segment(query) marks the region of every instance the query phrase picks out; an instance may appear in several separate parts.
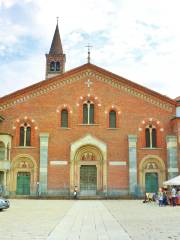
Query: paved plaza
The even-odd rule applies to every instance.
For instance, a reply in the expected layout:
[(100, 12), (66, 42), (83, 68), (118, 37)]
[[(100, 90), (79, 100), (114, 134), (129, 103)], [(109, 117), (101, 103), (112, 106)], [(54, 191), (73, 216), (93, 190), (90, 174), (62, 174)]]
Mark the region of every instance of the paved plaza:
[(0, 212), (0, 239), (3, 240), (72, 240), (122, 240), (162, 240), (180, 240), (180, 207), (158, 207), (158, 205), (154, 203), (143, 204), (140, 200), (71, 200), (10, 200), (11, 204), (10, 209)]

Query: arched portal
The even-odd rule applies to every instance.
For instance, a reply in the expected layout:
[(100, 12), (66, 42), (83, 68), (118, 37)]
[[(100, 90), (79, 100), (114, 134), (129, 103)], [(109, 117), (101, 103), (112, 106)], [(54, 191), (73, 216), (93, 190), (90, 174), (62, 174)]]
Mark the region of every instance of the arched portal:
[(18, 155), (14, 160), (13, 158), (11, 173), (11, 179), (13, 179), (10, 191), (15, 194), (18, 195), (33, 195), (36, 193), (37, 183), (37, 166), (35, 160), (30, 156), (25, 154), (22, 155)]
[(159, 187), (160, 187), (163, 185), (163, 181), (165, 181), (165, 165), (161, 158), (157, 156), (153, 155), (148, 155), (142, 160), (139, 166), (140, 173), (139, 177), (140, 183), (141, 189), (142, 187), (143, 192), (157, 192)]
[(72, 193), (74, 188), (76, 185), (81, 195), (93, 195), (101, 193), (107, 193), (107, 158), (106, 144), (91, 136), (92, 135), (87, 135), (86, 137), (77, 141), (71, 145), (71, 154), (70, 177), (70, 189)]

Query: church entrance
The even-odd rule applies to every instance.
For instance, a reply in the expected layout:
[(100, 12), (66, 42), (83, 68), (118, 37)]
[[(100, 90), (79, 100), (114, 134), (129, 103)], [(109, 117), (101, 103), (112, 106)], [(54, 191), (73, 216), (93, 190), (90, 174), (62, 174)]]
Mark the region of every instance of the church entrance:
[(18, 172), (17, 177), (17, 185), (16, 194), (19, 195), (30, 195), (30, 173), (28, 172)]
[(146, 173), (145, 178), (145, 191), (148, 192), (154, 193), (158, 192), (158, 173)]
[(163, 186), (163, 181), (165, 181), (165, 165), (162, 159), (159, 157), (155, 155), (148, 155), (140, 162), (139, 169), (139, 181), (142, 192), (148, 192), (155, 193), (157, 192), (159, 187)]
[(96, 195), (97, 185), (97, 170), (96, 165), (81, 165), (80, 170), (80, 194), (83, 195)]
[(37, 182), (38, 171), (36, 162), (30, 155), (24, 154), (22, 154), (15, 157), (12, 162), (10, 175), (11, 179), (11, 182), (9, 190), (14, 196), (14, 194), (21, 195), (35, 195), (37, 192)]
[(79, 196), (85, 196), (100, 195), (102, 196), (107, 194), (107, 147), (105, 143), (94, 137), (90, 135), (86, 135), (85, 137), (78, 140), (71, 144), (70, 163), (70, 191), (73, 196), (74, 187), (76, 186)]

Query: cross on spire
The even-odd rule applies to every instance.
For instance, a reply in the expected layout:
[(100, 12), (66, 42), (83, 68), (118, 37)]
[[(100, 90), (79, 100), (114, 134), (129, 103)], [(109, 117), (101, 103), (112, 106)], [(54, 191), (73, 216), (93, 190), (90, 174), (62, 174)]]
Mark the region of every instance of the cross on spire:
[(88, 42), (88, 45), (84, 47), (87, 47), (88, 49), (88, 58), (87, 59), (89, 64), (90, 62), (90, 48), (92, 48), (92, 47)]
[(57, 23), (58, 25), (59, 17), (56, 17), (57, 19)]

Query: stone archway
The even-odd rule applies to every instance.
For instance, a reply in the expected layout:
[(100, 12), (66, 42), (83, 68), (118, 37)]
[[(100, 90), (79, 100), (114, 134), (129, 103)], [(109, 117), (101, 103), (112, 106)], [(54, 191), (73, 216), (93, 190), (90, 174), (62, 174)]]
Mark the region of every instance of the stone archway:
[(162, 159), (159, 157), (155, 155), (149, 155), (142, 159), (141, 163), (140, 161), (139, 170), (139, 178), (140, 186), (143, 192), (145, 192), (146, 188), (146, 176), (149, 174), (156, 174), (157, 178), (158, 184), (157, 188), (162, 186), (163, 185), (163, 181), (165, 181), (165, 165)]
[(81, 184), (80, 179), (81, 172), (82, 166), (86, 166), (90, 169), (91, 169), (95, 166), (97, 173), (96, 177), (97, 177), (96, 187), (97, 193), (106, 193), (107, 191), (107, 146), (101, 141), (95, 138), (90, 135), (87, 135), (87, 136), (71, 144), (71, 152), (70, 173), (70, 191), (73, 192), (74, 186), (77, 186), (79, 191), (81, 190), (80, 187)]
[[(17, 187), (18, 177), (23, 176), (29, 176), (29, 194), (26, 195), (34, 195), (36, 194), (37, 182), (37, 165), (34, 159), (34, 158), (29, 155), (25, 154), (23, 154), (15, 157), (12, 162), (11, 175), (10, 192), (14, 194), (16, 194), (17, 190)], [(26, 194), (26, 191), (25, 192)]]

